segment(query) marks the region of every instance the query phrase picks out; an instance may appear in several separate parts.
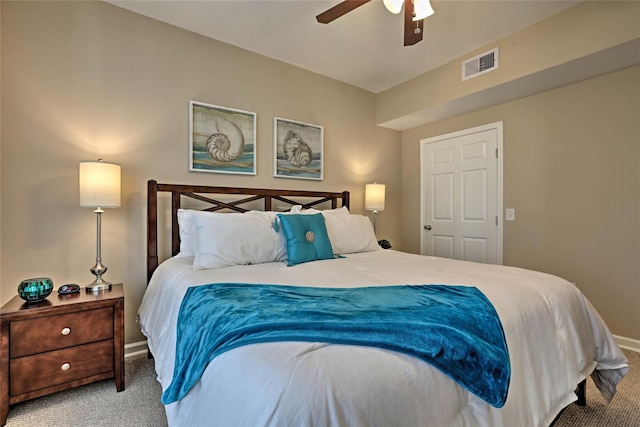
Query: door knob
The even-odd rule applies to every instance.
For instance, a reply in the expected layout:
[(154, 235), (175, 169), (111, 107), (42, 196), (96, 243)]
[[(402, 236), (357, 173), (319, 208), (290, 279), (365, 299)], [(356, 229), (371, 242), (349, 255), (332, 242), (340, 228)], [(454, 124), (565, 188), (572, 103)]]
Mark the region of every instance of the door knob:
[(432, 229), (431, 225), (425, 225), (424, 228), (425, 230), (430, 231)]

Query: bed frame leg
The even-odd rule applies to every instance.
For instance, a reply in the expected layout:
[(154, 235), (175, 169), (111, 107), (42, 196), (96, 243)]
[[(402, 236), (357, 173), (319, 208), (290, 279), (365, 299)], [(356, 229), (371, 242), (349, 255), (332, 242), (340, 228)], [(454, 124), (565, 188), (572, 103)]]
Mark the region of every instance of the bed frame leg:
[(579, 406), (586, 406), (586, 379), (579, 383), (575, 391), (575, 392), (577, 396), (577, 400), (575, 403)]

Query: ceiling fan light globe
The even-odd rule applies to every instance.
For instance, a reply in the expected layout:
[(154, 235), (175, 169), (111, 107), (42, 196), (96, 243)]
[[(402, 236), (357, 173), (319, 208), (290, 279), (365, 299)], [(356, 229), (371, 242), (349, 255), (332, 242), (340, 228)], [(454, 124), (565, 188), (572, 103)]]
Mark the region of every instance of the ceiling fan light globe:
[(388, 11), (394, 14), (399, 14), (402, 9), (403, 3), (404, 5), (404, 0), (383, 0), (384, 5)]
[(414, 15), (412, 19), (414, 21), (418, 21), (430, 16), (435, 13), (431, 5), (430, 4), (429, 0), (413, 0), (414, 4)]

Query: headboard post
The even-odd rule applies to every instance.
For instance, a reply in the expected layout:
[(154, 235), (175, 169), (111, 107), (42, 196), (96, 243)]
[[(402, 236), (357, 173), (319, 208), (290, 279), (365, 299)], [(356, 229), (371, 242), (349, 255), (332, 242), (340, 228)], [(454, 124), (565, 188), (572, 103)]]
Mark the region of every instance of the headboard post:
[(342, 198), (341, 196), (342, 202), (342, 206), (345, 207), (349, 208), (350, 206), (350, 192), (345, 190), (345, 191), (342, 192)]
[(147, 282), (150, 280), (153, 273), (158, 266), (157, 228), (157, 182), (154, 180), (148, 180), (148, 191), (147, 222)]
[(172, 234), (171, 239), (172, 245), (171, 252), (172, 256), (178, 255), (180, 248), (179, 228), (178, 221), (178, 211), (181, 207), (181, 193), (174, 192), (172, 193), (171, 202), (172, 206), (171, 211), (171, 225)]

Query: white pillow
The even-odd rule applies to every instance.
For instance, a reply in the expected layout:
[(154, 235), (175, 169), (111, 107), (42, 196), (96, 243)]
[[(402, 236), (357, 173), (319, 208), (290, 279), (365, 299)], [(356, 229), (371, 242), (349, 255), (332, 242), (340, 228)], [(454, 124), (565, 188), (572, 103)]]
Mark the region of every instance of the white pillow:
[(178, 209), (177, 215), (178, 219), (180, 242), (180, 250), (176, 257), (189, 257), (194, 256), (195, 236), (195, 230), (191, 213), (197, 211), (182, 209)]
[(283, 248), (279, 237), (273, 228), (272, 213), (267, 212), (227, 213), (217, 213), (192, 211), (191, 215), (193, 219), (195, 234), (194, 259), (193, 269), (204, 269), (271, 262), (282, 258)]
[[(220, 215), (221, 213), (184, 209), (178, 209), (177, 214), (178, 218), (180, 241), (180, 249), (176, 257), (190, 257), (194, 256), (195, 250), (195, 225), (192, 213), (196, 212), (199, 216), (216, 215)], [(279, 233), (276, 233), (281, 243), (282, 248), (277, 257), (277, 261), (286, 261), (286, 243), (283, 236)], [(246, 214), (263, 215), (267, 215), (271, 222), (275, 221), (277, 213), (289, 213), (287, 212), (274, 212), (250, 211)]]
[(276, 231), (273, 227), (274, 223), (277, 218), (277, 214), (289, 214), (290, 212), (259, 211), (258, 211), (250, 211), (245, 213), (248, 215), (264, 216), (268, 219), (272, 229), (276, 236), (277, 242), (276, 244), (275, 261), (287, 261), (286, 239), (283, 234)]
[(314, 214), (321, 213), (326, 216), (327, 215), (333, 215), (337, 214), (342, 215), (347, 215), (350, 213), (346, 205), (340, 208), (323, 210), (319, 210), (312, 208), (307, 209), (303, 209), (301, 205), (295, 205), (291, 207), (290, 212), (296, 214)]
[(328, 235), (335, 254), (345, 254), (361, 252), (367, 252), (380, 249), (371, 222), (368, 217), (354, 214), (345, 215), (337, 214), (324, 215)]

